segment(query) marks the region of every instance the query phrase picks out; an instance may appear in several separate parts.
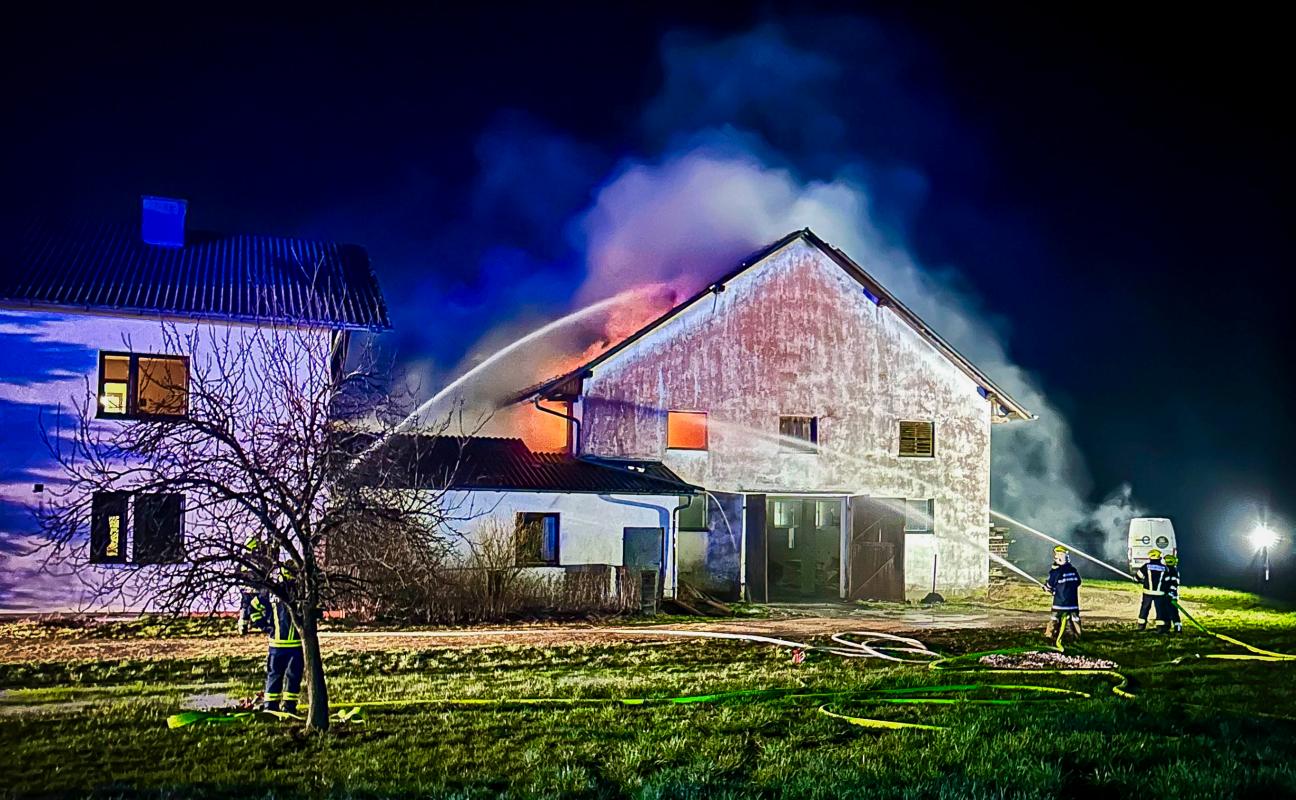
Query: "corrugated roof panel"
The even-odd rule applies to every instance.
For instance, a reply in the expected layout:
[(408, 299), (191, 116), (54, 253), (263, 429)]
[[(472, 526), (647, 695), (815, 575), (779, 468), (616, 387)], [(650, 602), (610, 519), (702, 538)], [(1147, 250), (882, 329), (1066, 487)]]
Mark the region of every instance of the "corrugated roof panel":
[(391, 327), (384, 301), (366, 251), (362, 247), (267, 236), (221, 235), (192, 230), (183, 248), (144, 244), (135, 229), (127, 225), (84, 225), (60, 226), (37, 222), (18, 234), (16, 255), (0, 273), (0, 301), (43, 306), (61, 306), (122, 313), (173, 314), (253, 321), (289, 322), (347, 328), (386, 329)]

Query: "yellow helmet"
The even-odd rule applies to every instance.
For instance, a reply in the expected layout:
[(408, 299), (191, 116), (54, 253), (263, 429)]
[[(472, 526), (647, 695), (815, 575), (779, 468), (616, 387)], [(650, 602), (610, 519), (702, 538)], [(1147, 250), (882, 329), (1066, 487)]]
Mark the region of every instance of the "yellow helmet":
[(1164, 557), (1164, 562), (1169, 566), (1177, 566), (1179, 560), (1176, 554), (1169, 554)]
[(1069, 553), (1069, 549), (1062, 545), (1059, 545), (1054, 548), (1054, 553)]
[(1160, 550), (1156, 549), (1151, 549), (1148, 554), (1149, 559), (1156, 560), (1161, 558), (1162, 554)]

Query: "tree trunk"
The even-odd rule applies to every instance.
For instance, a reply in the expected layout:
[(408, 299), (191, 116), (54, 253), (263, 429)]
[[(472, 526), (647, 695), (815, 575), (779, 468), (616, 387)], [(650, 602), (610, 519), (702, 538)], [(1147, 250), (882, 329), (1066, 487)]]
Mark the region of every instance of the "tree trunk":
[(326, 732), (329, 728), (329, 700), (317, 629), (317, 623), (313, 613), (309, 613), (303, 621), (301, 630), (303, 644), (305, 675), (309, 704), (306, 720), (307, 731)]

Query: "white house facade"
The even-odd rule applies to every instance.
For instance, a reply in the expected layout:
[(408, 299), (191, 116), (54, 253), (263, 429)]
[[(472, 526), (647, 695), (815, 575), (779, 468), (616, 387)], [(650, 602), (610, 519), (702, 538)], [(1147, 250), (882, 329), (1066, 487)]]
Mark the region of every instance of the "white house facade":
[[(82, 407), (96, 430), (187, 414), (191, 371), (224, 351), (247, 359), (288, 358), (304, 382), (329, 378), (303, 371), (331, 369), (344, 354), (351, 331), (389, 328), (385, 307), (363, 248), (267, 236), (226, 236), (185, 230), (183, 201), (145, 197), (142, 225), (35, 225), (25, 233), (0, 285), (0, 611), (39, 612), (142, 609), (148, 601), (126, 590), (104, 599), (96, 591), (108, 576), (137, 575), (185, 556), (185, 527), (193, 521), (182, 496), (107, 494), (93, 498), (91, 516), (69, 559), (48, 563), (36, 513), (65, 479), (55, 453), (69, 447)], [(277, 325), (293, 325), (291, 343), (303, 353), (264, 353), (260, 332)]]

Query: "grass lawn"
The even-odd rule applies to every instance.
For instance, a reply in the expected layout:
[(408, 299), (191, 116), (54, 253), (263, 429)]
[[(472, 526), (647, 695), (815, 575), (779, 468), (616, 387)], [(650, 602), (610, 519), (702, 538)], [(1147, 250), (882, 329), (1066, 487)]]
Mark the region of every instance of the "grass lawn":
[[(1091, 675), (963, 675), (813, 653), (799, 666), (779, 648), (717, 641), (417, 650), (341, 653), (329, 657), (333, 694), (338, 701), (433, 697), (654, 697), (776, 687), (812, 692), (979, 682), (1052, 685), (1085, 691), (1093, 698), (997, 705), (879, 705), (862, 699), (843, 701), (837, 710), (863, 716), (941, 725), (945, 730), (873, 732), (818, 713), (821, 699), (678, 705), (472, 708), (413, 707), (371, 711), (363, 724), (338, 725), (327, 738), (304, 737), (295, 725), (252, 723), (167, 730), (165, 719), (193, 694), (251, 694), (259, 681), (260, 659), (239, 657), (0, 665), (1, 795), (189, 796), (698, 797), (1173, 797), (1296, 796), (1296, 706), (1296, 664), (1196, 659), (1193, 654), (1242, 652), (1195, 632), (1172, 638), (1111, 625), (1094, 627), (1069, 652), (1114, 660), (1134, 683), (1136, 701), (1113, 696), (1109, 678)], [(1202, 620), (1261, 647), (1296, 653), (1296, 615), (1268, 608), (1248, 595), (1190, 590)], [(918, 637), (946, 655), (1042, 642), (1039, 634), (1017, 630), (927, 631)], [(1007, 697), (981, 691), (970, 698)]]

